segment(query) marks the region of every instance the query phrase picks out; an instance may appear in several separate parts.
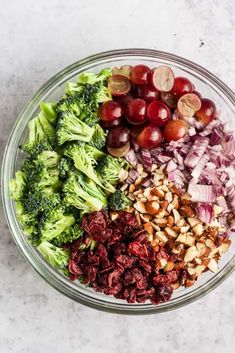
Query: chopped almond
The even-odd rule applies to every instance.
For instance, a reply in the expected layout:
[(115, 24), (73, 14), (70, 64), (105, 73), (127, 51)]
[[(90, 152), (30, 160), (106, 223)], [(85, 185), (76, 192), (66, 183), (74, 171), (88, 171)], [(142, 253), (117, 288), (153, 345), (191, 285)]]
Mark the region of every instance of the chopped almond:
[(182, 205), (179, 210), (180, 214), (184, 217), (192, 217), (194, 216), (194, 212), (192, 208), (188, 205)]
[(213, 211), (215, 215), (219, 215), (223, 210), (223, 207), (219, 206), (215, 204), (213, 206)]
[(198, 256), (198, 251), (196, 247), (197, 246), (191, 246), (191, 247), (187, 249), (184, 257), (184, 260), (186, 263), (191, 261), (196, 257)]
[(158, 213), (159, 209), (159, 203), (156, 201), (149, 201), (145, 203), (145, 206), (146, 212), (150, 214), (151, 215), (156, 215), (154, 214)]
[(176, 224), (181, 218), (181, 217), (179, 213), (177, 210), (178, 209), (173, 209), (172, 211), (174, 218)]
[(148, 234), (153, 235), (154, 233), (154, 229), (151, 223), (149, 222), (144, 224), (144, 228), (147, 232)]
[(195, 225), (192, 229), (193, 233), (197, 236), (203, 235), (202, 234), (204, 230), (203, 225), (199, 223), (200, 224)]
[(138, 163), (136, 167), (137, 172), (141, 175), (144, 169), (142, 164)]
[(168, 242), (168, 239), (165, 232), (163, 231), (157, 231), (159, 232), (155, 232), (155, 236), (158, 237), (156, 238), (165, 243)]
[(178, 209), (179, 207), (179, 199), (178, 195), (174, 194), (173, 198), (173, 202), (171, 203), (173, 204), (175, 209)]
[(140, 216), (138, 212), (136, 210), (135, 212), (135, 217), (138, 225), (140, 226), (141, 224)]
[(187, 220), (187, 221), (191, 227), (197, 226), (196, 225), (201, 223), (201, 221), (199, 219), (195, 218), (188, 217)]
[(177, 232), (175, 232), (172, 228), (168, 227), (167, 228), (166, 226), (165, 231), (167, 234), (169, 236), (173, 238), (176, 238), (178, 236)]
[(172, 227), (174, 224), (174, 220), (173, 216), (169, 215), (167, 218), (167, 225), (168, 227)]
[(162, 227), (166, 226), (167, 222), (167, 219), (163, 218), (158, 218), (160, 219), (156, 218), (154, 220), (155, 223), (161, 227)]
[(132, 193), (135, 191), (135, 185), (133, 184), (132, 183), (129, 187), (129, 192)]
[(118, 217), (118, 213), (119, 215), (118, 211), (110, 211), (110, 217), (112, 221), (116, 220)]
[(186, 279), (185, 284), (186, 287), (191, 287), (195, 282), (195, 280)]
[(122, 181), (126, 180), (128, 177), (128, 171), (122, 168), (119, 173), (118, 176), (119, 180)]
[(183, 218), (182, 218), (176, 222), (176, 225), (179, 227), (183, 227), (185, 224), (185, 222)]
[(211, 271), (215, 273), (216, 272), (218, 271), (218, 265), (216, 261), (217, 260), (211, 259), (208, 265), (208, 267)]
[(201, 274), (206, 268), (207, 267), (203, 265), (199, 265), (195, 267), (195, 273), (196, 277), (199, 277)]
[(154, 195), (159, 197), (160, 198), (164, 198), (164, 194), (165, 195), (162, 189), (162, 187), (156, 187), (152, 189), (151, 193)]
[(178, 289), (180, 286), (180, 282), (178, 281), (175, 282), (170, 284), (171, 288), (174, 290)]
[(144, 203), (139, 201), (137, 201), (137, 202), (133, 204), (133, 206), (138, 212), (143, 213), (147, 213), (145, 207)]
[(149, 222), (151, 218), (151, 215), (145, 214), (140, 214), (140, 217), (141, 221), (145, 223), (145, 222)]
[(167, 262), (167, 263), (164, 267), (164, 269), (163, 267), (164, 272), (168, 272), (173, 270), (174, 268), (174, 262), (171, 261)]

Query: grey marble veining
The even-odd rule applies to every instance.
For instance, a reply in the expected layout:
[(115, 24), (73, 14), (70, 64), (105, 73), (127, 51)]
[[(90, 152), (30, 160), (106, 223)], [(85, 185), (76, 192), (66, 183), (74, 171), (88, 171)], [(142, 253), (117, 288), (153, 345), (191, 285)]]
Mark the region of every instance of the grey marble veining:
[[(163, 50), (178, 54), (203, 65), (221, 78), (234, 89), (235, 85), (235, 2), (230, 0), (167, 0), (127, 0), (123, 1), (105, 0), (49, 0), (34, 1), (30, 0), (0, 0), (0, 145), (0, 159), (15, 118), (31, 95), (42, 83), (59, 70), (77, 60), (93, 53), (116, 48), (143, 47)], [(74, 352), (91, 353), (128, 352), (143, 353), (157, 352), (166, 353), (199, 353), (232, 353), (234, 349), (235, 325), (235, 279), (234, 274), (209, 295), (190, 305), (175, 311), (155, 316), (143, 317), (125, 317), (98, 312), (77, 304), (58, 293), (43, 281), (23, 258), (12, 241), (1, 209), (0, 218), (0, 353), (42, 353), (46, 352), (61, 353)]]

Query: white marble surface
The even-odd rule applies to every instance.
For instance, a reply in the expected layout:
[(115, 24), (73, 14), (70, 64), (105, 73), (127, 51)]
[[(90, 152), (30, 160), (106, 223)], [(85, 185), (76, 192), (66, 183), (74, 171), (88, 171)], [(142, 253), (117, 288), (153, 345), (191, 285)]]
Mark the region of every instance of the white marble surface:
[[(139, 47), (153, 48), (172, 52), (186, 57), (208, 68), (235, 89), (235, 2), (231, 0), (147, 0), (127, 0), (123, 1), (107, 0), (39, 0), (0, 0), (0, 149), (1, 156), (9, 133), (17, 115), (33, 92), (54, 73), (76, 60), (96, 52), (116, 48)], [(168, 353), (196, 353), (200, 352), (229, 353), (234, 352), (235, 322), (235, 279), (234, 274), (210, 294), (191, 305), (169, 313), (147, 317), (125, 317), (98, 312), (77, 304), (59, 294), (42, 280), (22, 257), (11, 239), (5, 220), (1, 211), (0, 220), (0, 353), (42, 353), (46, 352), (59, 353), (75, 352), (90, 353), (126, 352), (145, 353), (155, 352)]]

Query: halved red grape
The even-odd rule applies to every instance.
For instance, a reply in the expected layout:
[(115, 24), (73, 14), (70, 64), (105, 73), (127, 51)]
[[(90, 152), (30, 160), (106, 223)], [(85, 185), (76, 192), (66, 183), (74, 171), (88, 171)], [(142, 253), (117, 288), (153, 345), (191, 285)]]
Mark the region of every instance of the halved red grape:
[(158, 98), (159, 93), (156, 89), (155, 91), (151, 86), (146, 86), (142, 85), (144, 86), (137, 86), (136, 88), (136, 92), (138, 97), (143, 99), (147, 102), (149, 102)]
[(147, 117), (151, 124), (156, 125), (154, 126), (162, 127), (164, 126), (170, 121), (171, 117), (171, 112), (169, 108), (168, 108), (166, 104), (160, 101), (155, 100), (150, 103), (149, 104), (147, 107)]
[(99, 122), (103, 129), (111, 129), (120, 125), (121, 124), (123, 119), (121, 117), (120, 119), (116, 119), (112, 121), (106, 121), (100, 120), (100, 122)]
[(215, 105), (214, 102), (209, 99), (204, 98), (202, 99), (201, 100), (201, 107), (196, 113), (196, 118), (200, 121), (205, 124), (207, 124), (213, 120), (215, 118), (217, 110)]
[(122, 106), (118, 102), (112, 101), (108, 101), (104, 103), (99, 107), (99, 113), (98, 113), (101, 120), (106, 121), (112, 121), (118, 119), (120, 119), (123, 114), (123, 110)]
[(178, 101), (177, 106), (179, 113), (186, 117), (191, 117), (200, 109), (201, 105), (201, 101), (199, 97), (195, 94), (191, 93), (187, 93), (180, 97)]
[(126, 105), (134, 99), (133, 95), (130, 93), (127, 94), (122, 96), (117, 96), (115, 97), (115, 101), (119, 102), (121, 105), (125, 107)]
[(150, 70), (147, 66), (143, 65), (136, 65), (131, 68), (131, 79), (132, 83), (140, 85), (144, 85), (148, 83), (148, 75), (150, 71)]
[(188, 132), (188, 128), (187, 123), (183, 120), (171, 120), (165, 127), (163, 133), (164, 139), (168, 142), (172, 141), (176, 141), (184, 137)]
[(146, 104), (145, 100), (138, 98), (131, 100), (127, 107), (126, 112), (126, 117), (128, 121), (129, 122), (134, 124), (138, 123), (143, 123), (146, 119)]
[(130, 140), (131, 134), (129, 129), (125, 127), (119, 126), (118, 126), (109, 131), (108, 135), (107, 136), (107, 143), (108, 147), (115, 148), (119, 148), (127, 144)]
[(199, 97), (200, 99), (201, 100), (202, 100), (202, 96), (201, 93), (198, 92), (198, 91), (194, 91), (191, 93), (193, 93)]
[(130, 80), (126, 77), (122, 75), (113, 75), (109, 78), (108, 83), (108, 89), (111, 94), (115, 96), (119, 96), (127, 94), (130, 90), (131, 88), (131, 84)]
[(174, 84), (172, 89), (171, 92), (172, 93), (179, 97), (187, 93), (192, 93), (194, 89), (194, 86), (190, 80), (184, 77), (176, 77), (174, 81)]
[(167, 106), (173, 109), (175, 109), (177, 106), (178, 97), (170, 92), (161, 92), (160, 97), (162, 101), (166, 103)]
[(124, 65), (120, 67), (113, 67), (112, 70), (112, 75), (121, 75), (127, 77), (129, 79), (130, 79), (131, 73), (131, 67), (133, 66), (128, 65)]
[(149, 126), (144, 127), (140, 134), (137, 137), (137, 142), (140, 147), (147, 149), (155, 148), (160, 146), (163, 138), (161, 130), (157, 127), (152, 125), (147, 125)]
[(128, 152), (130, 148), (130, 142), (127, 143), (127, 144), (119, 148), (114, 148), (108, 147), (107, 149), (110, 155), (114, 156), (115, 157), (124, 157)]
[(169, 92), (173, 88), (174, 82), (174, 76), (173, 72), (170, 67), (162, 65), (152, 70), (152, 73), (150, 77), (151, 79), (151, 84), (158, 90), (162, 92)]

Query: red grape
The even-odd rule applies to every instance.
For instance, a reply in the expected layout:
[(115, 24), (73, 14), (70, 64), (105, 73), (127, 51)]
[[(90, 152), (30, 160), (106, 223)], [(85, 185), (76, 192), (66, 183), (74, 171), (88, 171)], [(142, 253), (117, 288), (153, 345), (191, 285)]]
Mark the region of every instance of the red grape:
[(175, 109), (177, 106), (178, 97), (170, 92), (161, 92), (161, 93), (160, 97), (163, 102), (166, 103), (167, 106), (173, 109)]
[(128, 121), (129, 122), (135, 124), (143, 123), (145, 121), (146, 117), (146, 104), (145, 100), (139, 98), (135, 98), (137, 99), (134, 99), (128, 104), (126, 112), (126, 117)]
[(193, 91), (192, 93), (196, 95), (201, 99), (199, 100), (202, 100), (202, 96), (201, 93), (200, 93), (197, 91)]
[(158, 98), (158, 91), (154, 90), (151, 86), (137, 86), (136, 89), (137, 95), (138, 97), (143, 99), (148, 102), (149, 102)]
[(131, 88), (131, 84), (130, 80), (126, 77), (122, 75), (113, 75), (109, 78), (108, 83), (108, 89), (111, 94), (115, 96), (119, 96), (127, 94), (130, 90)]
[(162, 127), (166, 125), (171, 118), (171, 112), (169, 108), (168, 108), (166, 104), (160, 101), (155, 100), (150, 103), (149, 104), (147, 107), (147, 117), (151, 124), (156, 125), (154, 126)]
[(149, 126), (144, 127), (140, 134), (137, 137), (137, 143), (138, 143), (140, 147), (147, 149), (155, 148), (160, 146), (162, 142), (162, 138), (163, 139), (161, 130), (157, 127), (152, 125), (147, 125)]
[(107, 145), (112, 148), (119, 148), (127, 144), (130, 140), (131, 134), (129, 129), (125, 127), (119, 126), (109, 131), (109, 132), (107, 136)]
[(112, 121), (118, 119), (120, 119), (123, 114), (123, 109), (121, 105), (117, 102), (113, 101), (108, 101), (104, 103), (99, 107), (99, 116), (101, 120), (108, 121)]
[(172, 69), (167, 66), (162, 65), (152, 70), (152, 74), (150, 76), (151, 84), (158, 90), (162, 92), (169, 92), (173, 88), (174, 82), (174, 75)]
[(172, 93), (179, 97), (183, 95), (184, 94), (188, 93), (192, 93), (194, 89), (194, 85), (191, 82), (191, 81), (184, 77), (176, 77), (174, 81), (174, 84), (172, 89), (171, 92)]
[(131, 73), (131, 66), (129, 65), (124, 65), (120, 67), (114, 67), (112, 70), (112, 75), (121, 75), (127, 77), (129, 79), (130, 79)]
[(122, 122), (122, 118), (118, 118), (120, 119), (116, 119), (112, 121), (106, 121), (100, 120), (100, 125), (103, 126), (101, 127), (105, 129), (109, 129), (119, 126)]
[(143, 65), (135, 65), (137, 66), (133, 66), (131, 70), (131, 79), (132, 83), (140, 85), (144, 85), (148, 83), (148, 75), (150, 71), (150, 70), (147, 66)]
[(196, 112), (200, 109), (201, 105), (201, 101), (199, 97), (195, 94), (191, 93), (187, 93), (180, 97), (178, 101), (177, 106), (179, 113), (186, 117), (190, 117), (194, 116), (195, 112)]
[(186, 135), (188, 131), (188, 127), (186, 122), (183, 120), (171, 120), (165, 127), (163, 133), (164, 139), (168, 142), (172, 141), (176, 141), (182, 138)]
[(115, 97), (115, 101), (119, 102), (122, 106), (125, 106), (135, 98), (129, 93), (128, 94), (121, 96)]
[(107, 149), (110, 155), (114, 156), (115, 157), (124, 157), (128, 152), (130, 148), (130, 142), (127, 143), (127, 144), (119, 148), (114, 148), (108, 147)]
[(196, 113), (196, 118), (203, 123), (206, 124), (210, 123), (215, 117), (217, 112), (215, 104), (209, 99), (203, 98), (201, 101), (201, 108)]

